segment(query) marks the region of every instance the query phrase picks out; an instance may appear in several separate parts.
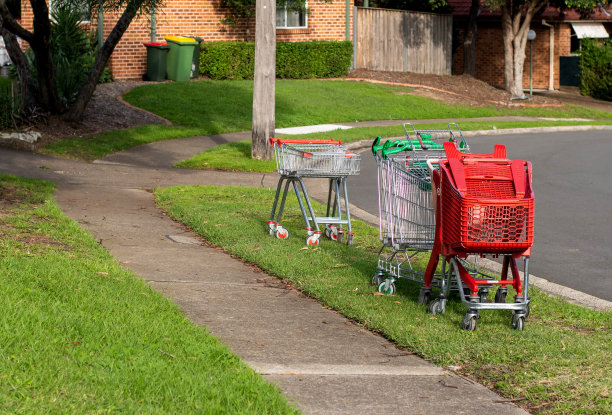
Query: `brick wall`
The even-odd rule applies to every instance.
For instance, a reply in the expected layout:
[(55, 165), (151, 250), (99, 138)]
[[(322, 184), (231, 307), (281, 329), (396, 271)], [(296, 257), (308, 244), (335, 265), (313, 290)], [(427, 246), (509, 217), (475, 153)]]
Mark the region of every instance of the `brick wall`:
[[(169, 0), (164, 8), (157, 12), (156, 41), (163, 41), (163, 36), (174, 35), (188, 35), (199, 36), (205, 41), (254, 39), (254, 18), (249, 22), (243, 21), (233, 28), (222, 26), (220, 19), (225, 15), (219, 1), (207, 2), (200, 0), (185, 1)], [(304, 29), (277, 29), (277, 41), (339, 40), (345, 40), (345, 2), (338, 0), (328, 3), (321, 1), (310, 1), (309, 6), (308, 27)], [(149, 15), (134, 19), (115, 49), (109, 63), (113, 75), (118, 79), (132, 79), (141, 78), (146, 71), (146, 49), (141, 43), (150, 41), (150, 32)], [(32, 28), (33, 16), (29, 2), (23, 1), (22, 6), (22, 15), (21, 24), (28, 29)], [(120, 14), (106, 13), (104, 17), (104, 37), (108, 36)], [(92, 28), (96, 29), (96, 22), (92, 22)], [(351, 0), (351, 12), (353, 1)]]
[[(156, 41), (163, 41), (163, 36), (176, 35), (186, 35), (199, 36), (206, 41), (254, 39), (254, 16), (249, 23), (243, 20), (234, 28), (223, 26), (219, 20), (226, 15), (220, 4), (220, 0), (205, 1), (201, 0), (166, 0), (166, 6), (157, 12)], [(307, 29), (277, 29), (277, 41), (345, 40), (345, 11), (346, 3), (342, 0), (333, 0), (329, 3), (322, 0), (308, 1), (309, 12)], [(109, 64), (114, 77), (118, 79), (140, 79), (146, 71), (146, 49), (142, 42), (150, 42), (150, 27), (148, 14), (134, 19), (113, 52)], [(23, 0), (22, 5), (22, 25), (31, 30), (33, 17), (29, 2)], [(104, 36), (108, 36), (120, 14), (106, 13), (104, 17)], [(92, 28), (96, 30), (97, 22), (92, 22)], [(353, 9), (353, 0), (350, 0), (351, 14)]]
[(556, 31), (556, 36), (555, 41), (559, 46), (559, 56), (571, 56), (571, 25), (568, 23), (559, 23), (555, 29)]
[[(504, 88), (504, 54), (502, 32), (499, 26), (483, 24), (479, 24), (476, 51), (477, 56), (476, 77), (490, 84)], [(534, 24), (532, 28), (536, 33), (536, 38), (533, 42), (533, 89), (549, 89), (549, 27)], [(554, 50), (553, 65), (554, 69), (553, 82), (553, 88), (559, 89), (559, 56), (569, 55), (570, 30), (569, 24), (554, 25)], [(463, 30), (460, 29), (458, 39), (459, 45), (453, 56), (453, 74), (463, 74)], [(523, 87), (528, 89), (530, 80), (530, 45), (528, 40), (525, 50), (526, 57), (524, 66), (523, 81)]]

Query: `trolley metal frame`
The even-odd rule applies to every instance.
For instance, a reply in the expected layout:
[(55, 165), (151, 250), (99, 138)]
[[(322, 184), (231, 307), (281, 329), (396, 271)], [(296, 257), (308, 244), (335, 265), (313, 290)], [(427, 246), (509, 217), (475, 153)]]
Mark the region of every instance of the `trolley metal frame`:
[[(342, 243), (346, 233), (346, 241), (348, 245), (353, 245), (353, 237), (346, 180), (347, 176), (359, 174), (360, 166), (360, 155), (347, 150), (340, 141), (332, 140), (307, 140), (270, 138), (270, 144), (274, 146), (277, 170), (281, 176), (279, 180), (273, 205), (268, 223), (270, 235), (274, 235), (281, 240), (289, 237), (289, 232), (281, 225), (281, 221), (289, 188), (292, 184), (296, 195), (300, 209), (306, 225), (307, 238), (305, 243), (312, 246), (318, 245), (322, 232), (319, 225), (325, 225), (325, 235), (331, 239)], [(304, 178), (329, 178), (328, 196), (325, 216), (316, 216), (304, 180)], [(343, 215), (341, 198), (344, 202), (344, 217)], [(343, 229), (343, 225), (347, 226), (347, 230)]]
[[(417, 130), (412, 123), (404, 123), (407, 140), (388, 140), (380, 145), (380, 136), (372, 143), (372, 151), (378, 166), (379, 234), (383, 244), (378, 254), (377, 270), (372, 278), (372, 284), (378, 287), (379, 292), (390, 294), (395, 293), (395, 281), (400, 277), (424, 284), (424, 273), (414, 268), (413, 262), (418, 253), (432, 250), (435, 240), (435, 207), (431, 192), (431, 175), (426, 164), (427, 160), (444, 158), (444, 141), (452, 143), (462, 151), (469, 152), (469, 147), (457, 123), (449, 123), (447, 129), (429, 130)], [(429, 293), (423, 290), (419, 297), (419, 303), (426, 304), (429, 300)], [(436, 275), (432, 284), (442, 286), (444, 279), (442, 273)], [(454, 283), (452, 289), (457, 289)], [(469, 269), (473, 268), (466, 263)]]

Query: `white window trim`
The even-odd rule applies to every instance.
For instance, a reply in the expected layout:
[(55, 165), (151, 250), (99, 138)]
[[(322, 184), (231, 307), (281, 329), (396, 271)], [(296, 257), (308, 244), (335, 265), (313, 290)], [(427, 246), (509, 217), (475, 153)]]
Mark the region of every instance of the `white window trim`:
[[(52, 18), (52, 12), (53, 4), (53, 0), (49, 0), (48, 5), (49, 17), (50, 21), (55, 22)], [(79, 24), (85, 25), (89, 25), (91, 24), (91, 20), (87, 19), (85, 20), (83, 20), (79, 21)]]
[[(304, 26), (277, 26), (276, 29), (304, 29), (308, 28), (308, 14), (306, 11), (304, 18)], [(285, 13), (285, 22), (287, 22), (287, 10), (288, 9), (284, 8), (283, 9)], [(308, 3), (309, 2), (305, 1), (305, 9), (308, 10)]]

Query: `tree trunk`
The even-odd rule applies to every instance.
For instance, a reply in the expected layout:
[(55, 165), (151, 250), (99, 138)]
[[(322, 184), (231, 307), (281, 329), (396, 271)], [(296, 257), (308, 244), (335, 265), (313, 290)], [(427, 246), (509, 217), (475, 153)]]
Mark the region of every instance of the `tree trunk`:
[(504, 88), (515, 97), (523, 97), (523, 75), (525, 59), (525, 49), (527, 41), (527, 35), (534, 15), (547, 4), (547, 0), (534, 0), (527, 4), (527, 8), (521, 7), (513, 7), (513, 2), (510, 0), (506, 0), (502, 6), (502, 28), (505, 60), (504, 65)]
[(10, 32), (2, 26), (2, 20), (0, 17), (0, 34), (4, 40), (8, 54), (17, 71), (21, 96), (19, 114), (25, 114), (26, 116), (33, 111), (39, 101), (35, 93), (36, 89), (34, 83), (30, 70), (29, 64), (25, 55), (22, 51), (15, 35)]
[(53, 114), (60, 114), (65, 110), (65, 106), (59, 98), (56, 85), (50, 45), (50, 22), (48, 17), (49, 11), (45, 0), (31, 0), (32, 9), (34, 16), (33, 29), (34, 27), (34, 35), (29, 42), (35, 57), (35, 62), (37, 73), (39, 91), (42, 105), (48, 111)]
[(252, 133), (252, 158), (259, 159), (272, 159), (273, 149), (268, 142), (275, 130), (275, 76), (276, 54), (276, 0), (256, 0), (255, 54)]
[(76, 99), (70, 106), (68, 110), (63, 116), (64, 120), (70, 122), (79, 122), (94, 92), (101, 75), (108, 61), (116, 46), (138, 11), (144, 0), (137, 0), (139, 1), (130, 2), (104, 43), (102, 47), (98, 52), (95, 62), (78, 94)]
[(472, 0), (469, 17), (467, 25), (463, 44), (464, 48), (464, 69), (463, 73), (471, 76), (475, 76), (476, 66), (476, 51), (477, 29), (477, 20), (480, 13), (480, 0)]

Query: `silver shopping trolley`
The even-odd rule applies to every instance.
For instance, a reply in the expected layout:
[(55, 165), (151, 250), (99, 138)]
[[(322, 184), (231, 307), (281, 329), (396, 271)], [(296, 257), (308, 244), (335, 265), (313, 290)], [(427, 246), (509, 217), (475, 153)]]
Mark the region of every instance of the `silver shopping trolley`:
[[(306, 225), (307, 238), (306, 243), (312, 246), (318, 245), (322, 232), (319, 225), (325, 225), (325, 233), (330, 239), (342, 242), (346, 233), (346, 243), (352, 246), (353, 240), (346, 180), (348, 176), (360, 174), (360, 155), (346, 149), (339, 140), (314, 140), (270, 138), (270, 144), (274, 146), (277, 169), (280, 177), (269, 221), (269, 233), (280, 239), (285, 239), (289, 237), (289, 231), (280, 224), (290, 184), (292, 184)], [(309, 197), (303, 178), (329, 178), (329, 187), (326, 212), (326, 216), (316, 216)], [(344, 200), (344, 217), (341, 205), (341, 193)], [(281, 198), (281, 192), (284, 181), (285, 183)]]
[[(372, 284), (378, 286), (378, 292), (389, 294), (395, 293), (395, 282), (399, 277), (423, 283), (426, 272), (417, 271), (413, 265), (416, 256), (421, 252), (431, 251), (435, 241), (435, 228), (434, 201), (431, 190), (431, 174), (427, 165), (427, 159), (445, 159), (444, 142), (451, 142), (462, 152), (469, 152), (469, 147), (456, 123), (449, 123), (448, 129), (432, 130), (417, 130), (411, 123), (405, 123), (404, 128), (408, 138), (404, 140), (388, 140), (381, 144), (380, 137), (376, 138), (372, 146), (372, 152), (377, 162), (378, 170), (379, 229), (382, 246), (379, 252), (377, 269), (372, 279)], [(423, 289), (418, 299), (420, 303), (427, 304), (430, 292)], [(439, 284), (442, 278), (437, 274), (433, 284)]]

